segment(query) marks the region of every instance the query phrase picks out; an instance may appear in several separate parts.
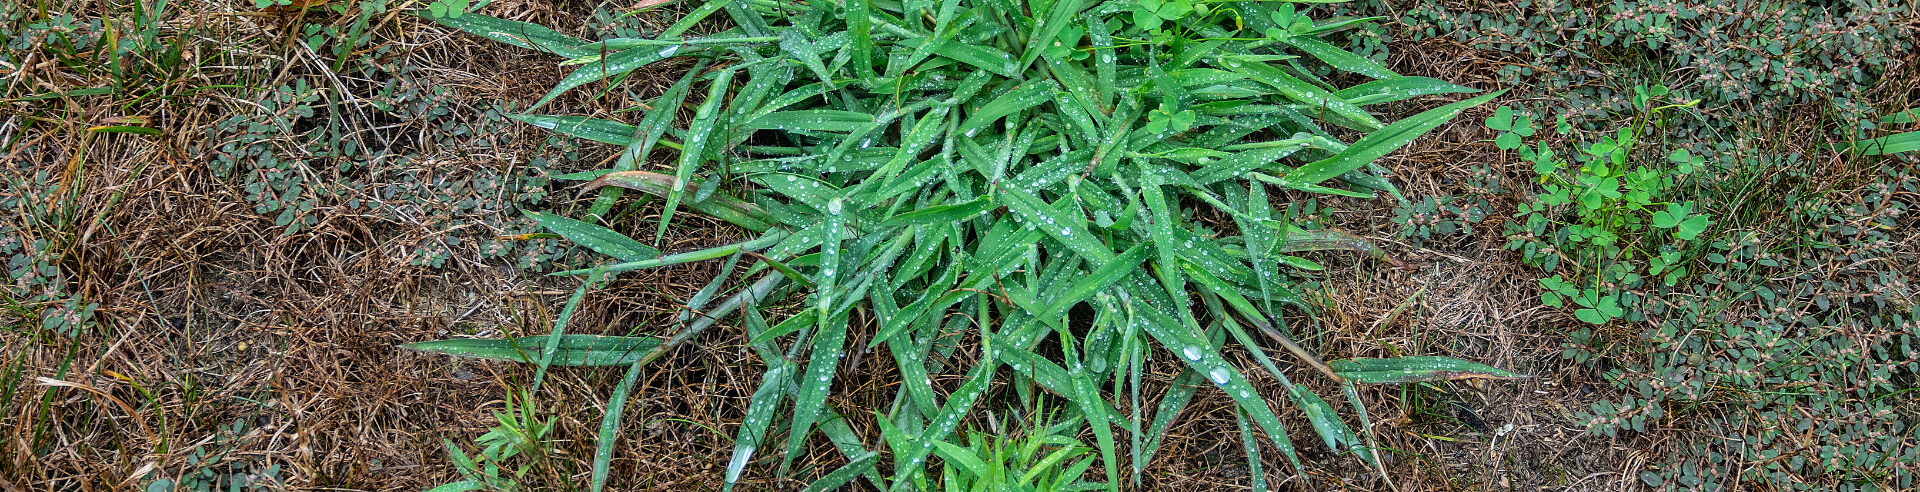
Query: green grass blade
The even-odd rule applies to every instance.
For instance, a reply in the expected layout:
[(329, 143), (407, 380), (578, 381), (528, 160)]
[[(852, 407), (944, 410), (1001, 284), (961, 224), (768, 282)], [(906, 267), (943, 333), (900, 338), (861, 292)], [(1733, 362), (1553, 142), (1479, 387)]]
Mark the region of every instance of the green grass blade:
[[(776, 221), (768, 212), (759, 206), (724, 193), (714, 193), (704, 198), (697, 197), (686, 203), (688, 207), (698, 212), (724, 220), (749, 230), (763, 232), (772, 228)], [(639, 191), (660, 197), (668, 196), (674, 188), (699, 187), (702, 183), (697, 180), (681, 181), (673, 176), (645, 171), (627, 171), (606, 174), (585, 185), (586, 190), (606, 186), (612, 186)], [(683, 187), (678, 184), (683, 182), (688, 184)]]
[(970, 136), (974, 132), (1010, 115), (1053, 100), (1053, 93), (1056, 88), (1051, 79), (1027, 82), (990, 102), (979, 107), (955, 130), (961, 134)]
[(1063, 29), (1068, 26), (1079, 12), (1084, 4), (1081, 0), (1053, 0), (1047, 16), (1037, 29), (1028, 32), (1028, 41), (1015, 70), (1024, 71), (1049, 47), (1053, 44)]
[(1242, 74), (1254, 80), (1273, 87), (1289, 98), (1314, 108), (1338, 115), (1354, 122), (1357, 130), (1371, 132), (1382, 129), (1384, 124), (1361, 108), (1317, 86), (1299, 79), (1278, 68), (1261, 61), (1245, 61), (1234, 58), (1226, 58), (1220, 62), (1228, 69)]
[(1029, 226), (1038, 228), (1096, 266), (1111, 262), (1114, 258), (1113, 250), (1103, 244), (1084, 228), (1081, 217), (1066, 215), (1037, 197), (1019, 189), (1010, 187), (1002, 189), (1001, 197), (1011, 211), (1023, 217)]
[(1012, 57), (1003, 52), (981, 47), (968, 45), (961, 43), (944, 43), (933, 49), (936, 55), (964, 63), (989, 73), (1004, 77), (1015, 78), (1020, 76), (1015, 66)]
[(565, 330), (573, 315), (589, 290), (602, 281), (605, 271), (601, 268), (597, 267), (590, 270), (587, 278), (574, 292), (556, 318), (551, 332), (547, 337), (540, 357), (536, 363), (536, 370), (529, 391), (538, 390), (565, 334)]
[(1402, 76), (1372, 81), (1337, 91), (1333, 95), (1358, 105), (1368, 105), (1399, 101), (1421, 96), (1452, 93), (1468, 93), (1479, 92), (1478, 89), (1462, 86), (1431, 78)]
[(575, 116), (562, 116), (515, 114), (508, 117), (545, 129), (570, 136), (605, 143), (624, 146), (631, 145), (638, 130), (635, 126), (608, 120)]
[(847, 195), (840, 188), (828, 182), (815, 177), (784, 173), (771, 173), (750, 177), (756, 182), (778, 194), (817, 210), (825, 210), (831, 200)]
[(1290, 186), (1315, 184), (1362, 167), (1411, 142), (1415, 139), (1451, 119), (1466, 109), (1487, 102), (1504, 93), (1503, 90), (1429, 110), (1396, 122), (1366, 136), (1332, 157), (1304, 165), (1282, 178), (1285, 185)]
[(818, 327), (809, 347), (810, 359), (800, 382), (800, 388), (795, 397), (794, 416), (789, 431), (785, 457), (780, 468), (783, 474), (793, 459), (797, 457), (815, 423), (824, 411), (825, 400), (830, 390), (844, 348), (848, 319), (836, 313), (836, 295), (844, 295), (839, 290), (838, 270), (841, 266), (841, 243), (843, 236), (843, 202), (836, 197), (827, 204), (820, 251), (820, 272), (817, 276), (817, 290), (810, 300), (819, 317)]
[(788, 233), (776, 230), (756, 239), (734, 244), (675, 254), (668, 254), (652, 259), (621, 263), (595, 268), (563, 271), (550, 274), (558, 276), (585, 274), (600, 270), (610, 274), (622, 272), (726, 257), (742, 251), (756, 251), (773, 245), (786, 238)]
[(895, 470), (894, 490), (901, 489), (903, 484), (911, 483), (915, 474), (921, 472), (920, 468), (933, 447), (933, 442), (942, 441), (957, 428), (960, 422), (971, 410), (988, 388), (1000, 362), (990, 354), (984, 357), (969, 371), (965, 383), (948, 397), (943, 407), (910, 449), (895, 449), (897, 462), (902, 462), (903, 466)]
[(540, 25), (497, 18), (474, 13), (467, 13), (457, 17), (445, 16), (431, 18), (435, 22), (449, 27), (514, 46), (552, 53), (568, 58), (576, 58), (598, 54), (593, 50), (580, 48), (586, 41), (566, 35)]
[(1920, 150), (1920, 132), (1907, 132), (1878, 138), (1863, 140), (1850, 144), (1850, 148), (1859, 155), (1883, 155)]
[(625, 235), (604, 227), (560, 216), (530, 211), (522, 212), (547, 229), (575, 243), (597, 252), (625, 261), (635, 261), (658, 257), (661, 253), (656, 249), (636, 241)]
[(1200, 388), (1201, 376), (1190, 369), (1184, 369), (1175, 377), (1166, 394), (1162, 396), (1152, 421), (1148, 427), (1142, 451), (1135, 465), (1136, 470), (1143, 470), (1151, 462), (1167, 432)]
[(762, 344), (788, 334), (795, 333), (808, 326), (818, 324), (818, 310), (805, 310), (792, 316), (771, 328), (756, 335), (750, 340), (749, 345), (755, 345)]
[(1046, 310), (1036, 315), (1042, 319), (1051, 319), (1064, 313), (1073, 306), (1091, 297), (1136, 271), (1140, 264), (1154, 251), (1141, 242), (1130, 248), (1115, 259), (1100, 267), (1091, 274), (1074, 282), (1049, 304)]
[(877, 452), (867, 452), (854, 459), (850, 462), (822, 477), (803, 490), (803, 492), (815, 492), (836, 490), (861, 476), (873, 468), (877, 460)]
[[(840, 450), (840, 455), (846, 457), (849, 462), (857, 462), (868, 459), (869, 454), (877, 456), (879, 452), (868, 450), (861, 440), (860, 435), (853, 432), (853, 426), (847, 425), (847, 419), (829, 407), (827, 411), (827, 420), (820, 422), (820, 433), (826, 434), (828, 440), (833, 442), (834, 448)], [(872, 490), (887, 490), (887, 479), (874, 469), (873, 464), (870, 463), (863, 467), (856, 467), (851, 470), (857, 476), (867, 477), (867, 482), (873, 484)], [(823, 480), (833, 477), (830, 473)]]
[(1203, 375), (1233, 398), (1268, 435), (1285, 456), (1299, 469), (1301, 464), (1283, 426), (1264, 399), (1260, 398), (1239, 371), (1228, 363), (1215, 348), (1178, 322), (1137, 297), (1133, 302), (1133, 312), (1146, 314), (1145, 330), (1169, 350), (1175, 352), (1190, 368)]
[(1248, 469), (1251, 480), (1250, 489), (1256, 492), (1263, 492), (1267, 490), (1261, 455), (1257, 441), (1243, 411), (1236, 407), (1233, 412), (1240, 434), (1248, 461)]
[(742, 126), (743, 130), (772, 130), (795, 131), (837, 132), (851, 132), (871, 124), (876, 117), (871, 114), (840, 110), (815, 109), (813, 110), (778, 111), (759, 116)]
[(1288, 384), (1287, 388), (1291, 399), (1306, 415), (1309, 421), (1329, 449), (1337, 453), (1343, 451), (1349, 452), (1365, 461), (1371, 462), (1371, 456), (1364, 445), (1333, 407), (1316, 394), (1301, 386)]
[[(1115, 443), (1110, 425), (1106, 400), (1102, 398), (1092, 375), (1086, 372), (1074, 347), (1074, 340), (1066, 330), (1058, 330), (1068, 366), (1068, 377), (1072, 384), (1076, 405), (1081, 411), (1095, 435), (1100, 450), (1108, 480), (1108, 484), (1116, 490), (1119, 483), (1118, 474), (1120, 463), (1116, 460)], [(1064, 2), (1072, 0), (1059, 0)]]
[(1525, 376), (1482, 364), (1448, 357), (1432, 356), (1409, 356), (1394, 358), (1358, 358), (1338, 360), (1328, 363), (1341, 377), (1360, 383), (1393, 384), (1416, 382), (1481, 378), (1492, 379), (1517, 379)]
[(994, 208), (993, 202), (987, 197), (980, 197), (971, 201), (948, 205), (937, 205), (899, 214), (885, 220), (878, 227), (882, 229), (896, 227), (943, 225), (975, 218)]
[(940, 441), (932, 441), (934, 448), (934, 453), (951, 464), (959, 465), (977, 477), (989, 477), (993, 472), (987, 463), (979, 458), (974, 450), (963, 447), (942, 440)]
[(736, 437), (734, 449), (726, 469), (723, 490), (731, 490), (736, 483), (754, 454), (766, 441), (768, 431), (775, 417), (774, 413), (785, 394), (785, 389), (792, 381), (787, 372), (790, 366), (783, 364), (769, 367), (762, 377), (762, 383), (750, 398), (746, 414)]
[(685, 191), (685, 186), (699, 166), (706, 158), (706, 149), (715, 127), (718, 126), (717, 109), (723, 101), (735, 70), (729, 69), (721, 72), (709, 87), (707, 98), (697, 110), (684, 142), (672, 187), (667, 195), (656, 235), (656, 242), (662, 240)]
[(1301, 50), (1337, 69), (1383, 80), (1401, 77), (1395, 73), (1371, 59), (1360, 56), (1313, 36), (1290, 36), (1280, 40), (1285, 43)]
[(562, 79), (553, 89), (534, 104), (531, 108), (537, 108), (545, 105), (567, 91), (580, 86), (597, 81), (626, 74), (640, 68), (690, 50), (682, 50), (679, 45), (669, 45), (665, 47), (645, 46), (628, 49), (606, 56), (598, 61), (585, 64)]
[(845, 0), (845, 19), (852, 38), (848, 55), (852, 58), (854, 73), (857, 78), (870, 79), (875, 75), (872, 59), (872, 50), (874, 46), (871, 34), (873, 22), (871, 15), (873, 10), (871, 0)]
[(591, 491), (596, 492), (603, 491), (609, 477), (613, 448), (617, 440), (618, 428), (623, 417), (625, 405), (647, 359), (643, 356), (630, 364), (628, 369), (610, 397), (608, 408), (598, 429), (597, 443), (591, 470)]
[(1186, 309), (1184, 276), (1180, 275), (1176, 258), (1183, 247), (1174, 234), (1174, 216), (1162, 188), (1166, 181), (1165, 177), (1142, 164), (1140, 168), (1141, 196), (1151, 219), (1149, 226), (1149, 235), (1156, 249), (1157, 257), (1155, 273), (1161, 281), (1162, 286), (1175, 304), (1168, 307), (1177, 311)]
[(552, 353), (552, 364), (564, 366), (609, 366), (630, 364), (641, 355), (660, 344), (660, 339), (653, 337), (639, 337), (563, 334), (551, 352), (544, 348), (549, 335), (540, 335), (506, 339), (452, 339), (404, 344), (399, 347), (414, 350), (447, 354), (455, 356), (526, 363), (535, 363)]

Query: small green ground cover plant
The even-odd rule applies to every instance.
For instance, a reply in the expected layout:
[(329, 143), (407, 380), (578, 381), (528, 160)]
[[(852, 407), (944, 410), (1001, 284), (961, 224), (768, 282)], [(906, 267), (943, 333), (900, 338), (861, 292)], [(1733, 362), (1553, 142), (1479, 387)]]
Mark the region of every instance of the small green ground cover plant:
[[(1808, 168), (1798, 155), (1760, 157), (1731, 148), (1712, 160), (1681, 148), (1664, 148), (1666, 112), (1693, 106), (1664, 99), (1670, 92), (1657, 85), (1638, 87), (1623, 126), (1568, 149), (1508, 136), (1531, 134), (1529, 117), (1503, 107), (1484, 124), (1499, 135), (1494, 144), (1533, 164), (1540, 192), (1520, 204), (1509, 228), (1507, 248), (1549, 276), (1540, 280), (1542, 304), (1569, 310), (1589, 327), (1578, 329), (1564, 347), (1567, 359), (1606, 367), (1601, 376), (1625, 394), (1596, 402), (1575, 416), (1592, 434), (1614, 436), (1696, 426), (1714, 435), (1689, 438), (1670, 449), (1636, 477), (1649, 486), (1670, 489), (1717, 489), (1737, 483), (1758, 483), (1798, 490), (1910, 488), (1920, 459), (1911, 435), (1912, 422), (1900, 417), (1920, 356), (1916, 350), (1910, 270), (1899, 264), (1895, 232), (1912, 225), (1905, 217), (1916, 189), (1911, 167), (1892, 162), (1860, 189), (1816, 191), (1813, 176), (1791, 170)], [(1856, 159), (1892, 153), (1910, 133), (1896, 133), (1832, 147)], [(1900, 112), (1879, 120), (1898, 129)], [(1571, 130), (1562, 117), (1554, 132), (1564, 136)]]
[[(1666, 153), (1664, 162), (1649, 163), (1635, 154), (1646, 154), (1644, 135), (1652, 121), (1661, 121), (1666, 111), (1698, 103), (1661, 104), (1668, 88), (1658, 85), (1636, 89), (1636, 112), (1629, 115), (1632, 123), (1560, 157), (1544, 141), (1528, 147), (1519, 136), (1534, 134), (1531, 118), (1503, 106), (1485, 122), (1489, 129), (1501, 132), (1494, 142), (1503, 150), (1517, 150), (1522, 159), (1531, 163), (1542, 192), (1519, 205), (1514, 221), (1509, 224), (1507, 249), (1521, 253), (1522, 261), (1554, 275), (1541, 280), (1543, 304), (1552, 307), (1575, 307), (1576, 318), (1591, 324), (1602, 324), (1627, 315), (1623, 304), (1636, 304), (1641, 297), (1629, 291), (1651, 280), (1670, 287), (1688, 276), (1687, 264), (1703, 251), (1697, 239), (1713, 222), (1691, 202), (1670, 201), (1670, 192), (1705, 162), (1681, 147)], [(1564, 135), (1571, 131), (1562, 116), (1555, 132)]]
[[(1911, 2), (1863, 1), (1614, 2), (1593, 10), (1571, 2), (1533, 2), (1512, 10), (1464, 9), (1442, 2), (1355, 2), (1350, 12), (1399, 16), (1403, 34), (1460, 41), (1508, 62), (1499, 77), (1563, 105), (1521, 107), (1487, 122), (1498, 146), (1537, 166), (1533, 183), (1517, 183), (1524, 201), (1507, 246), (1542, 271), (1542, 303), (1566, 309), (1584, 324), (1566, 345), (1565, 356), (1595, 370), (1618, 391), (1574, 416), (1596, 436), (1673, 435), (1636, 478), (1661, 490), (1710, 490), (1745, 484), (1797, 490), (1910, 489), (1919, 466), (1909, 408), (1914, 356), (1911, 274), (1896, 232), (1911, 228), (1913, 127), (1912, 111), (1873, 102), (1875, 85), (1914, 50)], [(1851, 179), (1824, 174), (1826, 156), (1805, 155), (1806, 150), (1828, 150), (1875, 171)], [(1387, 55), (1378, 36), (1357, 36), (1347, 48), (1376, 58)], [(1817, 122), (1791, 120), (1795, 110), (1820, 112)]]
[[(725, 478), (729, 488), (755, 463), (785, 475), (817, 431), (846, 457), (840, 469), (812, 471), (814, 491), (864, 479), (879, 489), (935, 488), (956, 483), (925, 468), (931, 458), (965, 462), (957, 429), (990, 405), (989, 388), (1011, 384), (1021, 402), (1042, 391), (1062, 397), (1093, 439), (1107, 489), (1138, 478), (1166, 430), (1198, 390), (1221, 391), (1235, 401), (1251, 468), (1267, 447), (1298, 468), (1299, 457), (1269, 398), (1300, 407), (1327, 448), (1378, 465), (1379, 453), (1327, 400), (1291, 381), (1262, 347), (1277, 344), (1298, 362), (1341, 384), (1361, 429), (1371, 428), (1352, 384), (1518, 376), (1476, 363), (1434, 356), (1324, 361), (1298, 344), (1280, 313), (1303, 305), (1288, 269), (1320, 267), (1290, 252), (1321, 249), (1379, 250), (1338, 231), (1302, 229), (1276, 209), (1274, 189), (1366, 197), (1379, 190), (1399, 195), (1373, 162), (1497, 93), (1455, 102), (1389, 123), (1365, 107), (1432, 94), (1476, 92), (1438, 80), (1403, 76), (1321, 39), (1373, 20), (1320, 18), (1296, 4), (1059, 0), (1017, 4), (956, 0), (885, 3), (855, 0), (804, 4), (726, 1), (704, 3), (655, 37), (584, 41), (541, 26), (475, 14), (431, 15), (437, 22), (501, 42), (559, 55), (576, 68), (533, 107), (668, 58), (692, 58), (695, 64), (633, 124), (577, 116), (513, 115), (526, 123), (625, 149), (610, 169), (563, 176), (602, 190), (583, 218), (528, 212), (549, 230), (615, 261), (559, 274), (586, 276), (547, 337), (432, 342), (414, 348), (537, 364), (534, 388), (552, 365), (627, 365), (602, 427), (591, 486), (603, 488), (623, 405), (645, 365), (735, 313), (766, 370), (742, 418)], [(655, 338), (566, 334), (566, 320), (590, 288), (621, 272), (720, 258), (746, 281), (721, 276), (688, 300), (681, 324)], [(844, 409), (827, 405), (843, 356), (866, 349), (884, 349), (905, 381), (887, 409)], [(723, 247), (664, 255), (652, 246), (688, 210), (732, 222), (756, 237)], [(657, 228), (637, 239), (597, 225), (623, 189), (664, 200)], [(1174, 357), (1185, 366), (1155, 407), (1141, 391), (1147, 357)], [(1226, 357), (1229, 337), (1285, 389), (1284, 399), (1260, 394)], [(883, 432), (879, 443), (862, 442), (840, 417), (844, 411), (873, 412)], [(715, 35), (685, 37), (690, 28), (723, 11), (733, 27)], [(802, 296), (800, 312), (770, 320), (761, 311), (770, 300)], [(669, 175), (640, 168), (661, 147), (675, 151)], [(936, 374), (956, 374), (964, 383), (940, 390), (921, 383)], [(1329, 82), (1330, 70), (1371, 81), (1343, 88)], [(683, 108), (692, 108), (688, 127), (672, 126)]]

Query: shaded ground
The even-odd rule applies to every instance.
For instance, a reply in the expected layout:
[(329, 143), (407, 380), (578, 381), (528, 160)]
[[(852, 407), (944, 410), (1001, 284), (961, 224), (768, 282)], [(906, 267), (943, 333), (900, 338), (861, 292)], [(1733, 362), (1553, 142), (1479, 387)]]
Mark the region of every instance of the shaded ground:
[[(177, 19), (200, 69), (165, 83), (173, 97), (160, 102), (110, 95), (60, 97), (0, 104), (0, 138), (14, 139), (4, 169), (11, 179), (45, 185), (9, 187), (8, 197), (66, 212), (9, 214), (2, 219), (23, 244), (44, 239), (55, 252), (65, 295), (98, 304), (97, 326), (74, 338), (41, 332), (32, 304), (12, 311), (0, 345), (0, 490), (129, 490), (157, 478), (258, 476), (293, 490), (418, 490), (455, 479), (442, 439), (469, 444), (531, 375), (523, 366), (458, 361), (402, 351), (396, 345), (463, 334), (490, 337), (544, 334), (573, 284), (517, 269), (529, 257), (567, 260), (554, 244), (520, 244), (513, 254), (489, 256), (487, 239), (534, 232), (514, 207), (579, 207), (582, 194), (557, 183), (540, 183), (544, 198), (486, 201), (488, 188), (473, 184), (436, 199), (390, 200), (381, 187), (495, 176), (505, 179), (603, 167), (605, 149), (570, 147), (524, 125), (501, 125), (452, 142), (438, 135), (482, 120), (485, 104), (532, 101), (562, 74), (551, 59), (439, 28), (405, 14), (380, 18), (375, 43), (390, 48), (378, 60), (386, 81), (333, 72), (319, 53), (285, 42), (291, 15), (195, 4)], [(1364, 392), (1377, 433), (1396, 452), (1390, 470), (1399, 490), (1631, 490), (1652, 446), (1648, 439), (1589, 437), (1571, 413), (1613, 391), (1591, 369), (1562, 359), (1561, 344), (1577, 322), (1566, 312), (1538, 307), (1537, 277), (1500, 248), (1497, 234), (1413, 246), (1396, 240), (1392, 202), (1318, 198), (1332, 224), (1374, 239), (1409, 266), (1323, 255), (1325, 297), (1311, 344), (1330, 358), (1414, 352), (1454, 355), (1533, 375), (1527, 380), (1374, 388)], [(654, 367), (634, 391), (614, 464), (618, 490), (717, 490), (738, 417), (759, 373), (738, 329), (725, 323)], [(349, 171), (332, 171), (340, 158), (305, 152), (298, 171), (366, 186), (315, 200), (294, 233), (236, 176), (219, 176), (209, 164), (233, 136), (203, 131), (231, 114), (253, 113), (274, 88), (295, 79), (330, 88), (340, 119), (363, 118), (352, 137), (404, 150), (409, 160), (368, 160)], [(1171, 433), (1143, 488), (1157, 490), (1238, 489), (1247, 482), (1227, 397), (1203, 391)], [(538, 405), (557, 418), (556, 445), (527, 480), (545, 490), (579, 488), (616, 371), (560, 370), (538, 394)], [(569, 332), (624, 334), (666, 324), (678, 303), (721, 272), (710, 262), (632, 275), (588, 297)], [(1505, 162), (1479, 123), (1482, 107), (1384, 162), (1412, 197), (1460, 193), (1471, 179), (1462, 163), (1489, 164), (1500, 176), (1526, 176), (1525, 163)], [(1396, 45), (1393, 69), (1483, 87), (1497, 63), (1455, 43)], [(1267, 469), (1287, 489), (1385, 489), (1378, 476), (1348, 458), (1310, 453), (1306, 480)], [(106, 80), (55, 63), (8, 68), (9, 97), (92, 87)], [(661, 66), (624, 94), (593, 103), (570, 95), (549, 112), (606, 116), (661, 91), (681, 67)], [(555, 26), (586, 25), (592, 5), (531, 1), (495, 4), (490, 13)], [(718, 245), (738, 236), (726, 226), (685, 216), (663, 251)], [(87, 132), (87, 127), (134, 114), (149, 117), (163, 137)], [(891, 396), (889, 388), (857, 387), (831, 401), (842, 408), (867, 408)], [(424, 105), (408, 117), (375, 116), (354, 98)], [(614, 224), (639, 232), (654, 208), (633, 207)], [(799, 485), (754, 468), (746, 489)], [(447, 92), (407, 99), (383, 93), (383, 87)], [(877, 356), (855, 370), (884, 375), (888, 362)], [(872, 419), (853, 417), (855, 431), (873, 440)], [(446, 244), (452, 227), (469, 230), (465, 242)], [(74, 10), (112, 13), (111, 7), (78, 2)], [(1287, 409), (1294, 429), (1307, 429), (1297, 410)], [(419, 263), (443, 254), (439, 267)]]

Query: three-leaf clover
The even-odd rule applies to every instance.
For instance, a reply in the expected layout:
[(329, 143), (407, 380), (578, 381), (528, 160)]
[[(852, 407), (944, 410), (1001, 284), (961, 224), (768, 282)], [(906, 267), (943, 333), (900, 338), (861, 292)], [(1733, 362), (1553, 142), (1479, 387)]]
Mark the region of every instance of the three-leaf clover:
[(1657, 228), (1668, 229), (1675, 229), (1674, 233), (1677, 238), (1684, 240), (1691, 240), (1697, 238), (1712, 222), (1703, 214), (1692, 214), (1692, 203), (1670, 203), (1665, 211), (1655, 212), (1652, 218), (1652, 225)]
[(1668, 155), (1668, 160), (1675, 165), (1675, 173), (1680, 174), (1688, 174), (1703, 166), (1705, 161), (1703, 157), (1693, 155), (1685, 148), (1675, 150)]
[(1051, 46), (1047, 47), (1046, 54), (1052, 57), (1075, 61), (1083, 60), (1089, 56), (1088, 51), (1077, 49), (1082, 38), (1085, 34), (1085, 28), (1077, 25), (1071, 25), (1063, 28)]
[(470, 5), (469, 0), (435, 0), (433, 3), (429, 4), (428, 9), (429, 16), (433, 18), (459, 18), (469, 9)]
[(1649, 87), (1643, 85), (1634, 87), (1635, 94), (1633, 97), (1634, 106), (1644, 111), (1649, 109), (1649, 104), (1653, 98), (1666, 96), (1669, 92), (1669, 88), (1663, 85), (1656, 85)]
[(1601, 297), (1596, 290), (1590, 290), (1575, 299), (1578, 304), (1588, 307), (1575, 311), (1575, 316), (1582, 321), (1592, 324), (1604, 324), (1610, 320), (1624, 315), (1624, 309), (1618, 305), (1617, 295), (1609, 294)]
[(1541, 295), (1542, 303), (1547, 306), (1557, 308), (1564, 306), (1564, 298), (1572, 298), (1578, 296), (1578, 289), (1573, 283), (1566, 280), (1559, 275), (1539, 280), (1542, 287), (1546, 289)]
[(1496, 111), (1495, 115), (1485, 120), (1485, 125), (1490, 129), (1501, 131), (1495, 140), (1496, 146), (1503, 150), (1512, 150), (1523, 146), (1523, 137), (1533, 136), (1536, 132), (1530, 115), (1520, 115), (1516, 116), (1514, 110), (1508, 106), (1500, 106)]
[(1157, 28), (1163, 20), (1176, 20), (1184, 17), (1195, 10), (1194, 4), (1189, 0), (1138, 0), (1134, 14), (1135, 23), (1143, 28), (1152, 29)]
[(1185, 131), (1191, 127), (1197, 116), (1195, 112), (1191, 110), (1179, 111), (1175, 112), (1171, 110), (1172, 106), (1164, 105), (1149, 113), (1147, 123), (1143, 125), (1142, 130), (1150, 134), (1157, 134), (1170, 129), (1176, 133)]

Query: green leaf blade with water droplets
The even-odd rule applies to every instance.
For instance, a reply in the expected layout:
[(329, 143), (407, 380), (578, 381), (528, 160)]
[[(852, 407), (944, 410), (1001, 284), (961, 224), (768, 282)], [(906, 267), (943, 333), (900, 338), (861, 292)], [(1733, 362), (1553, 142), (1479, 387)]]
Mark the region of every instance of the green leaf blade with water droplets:
[(569, 90), (597, 81), (627, 74), (635, 70), (671, 57), (683, 51), (679, 45), (669, 45), (665, 47), (653, 46), (644, 46), (627, 49), (605, 56), (600, 60), (584, 64), (564, 78), (551, 90), (531, 107), (537, 108), (545, 105)]
[(1133, 312), (1146, 315), (1143, 328), (1165, 348), (1172, 352), (1190, 368), (1225, 392), (1266, 432), (1277, 448), (1299, 469), (1302, 465), (1283, 425), (1264, 399), (1260, 397), (1239, 370), (1227, 363), (1220, 353), (1181, 323), (1136, 297), (1133, 301)]
[[(553, 355), (552, 364), (566, 366), (610, 366), (630, 364), (660, 344), (660, 339), (652, 337), (635, 337), (568, 334), (560, 336)], [(548, 334), (508, 339), (453, 339), (403, 344), (401, 348), (473, 358), (529, 363), (536, 363), (545, 352), (543, 348), (549, 339)]]
[(1334, 156), (1299, 167), (1282, 178), (1282, 184), (1288, 186), (1316, 184), (1364, 166), (1404, 146), (1454, 117), (1466, 109), (1490, 101), (1505, 92), (1499, 91), (1423, 112), (1396, 122), (1367, 135)]
[(469, 12), (457, 17), (445, 16), (431, 17), (434, 22), (456, 29), (510, 45), (552, 53), (568, 58), (577, 58), (599, 54), (594, 50), (581, 48), (587, 41), (560, 33), (541, 25), (497, 18)]
[(1448, 357), (1432, 356), (1409, 356), (1394, 358), (1357, 358), (1332, 361), (1328, 364), (1342, 377), (1361, 383), (1388, 384), (1465, 379), (1517, 379), (1525, 376), (1483, 364)]
[(635, 126), (609, 120), (575, 116), (531, 115), (523, 114), (514, 114), (509, 117), (535, 126), (569, 136), (605, 143), (624, 146), (632, 144), (632, 139), (637, 130)]
[(563, 216), (528, 211), (523, 213), (547, 229), (575, 243), (594, 251), (625, 261), (636, 261), (658, 257), (660, 252), (625, 235), (604, 227), (568, 218)]

